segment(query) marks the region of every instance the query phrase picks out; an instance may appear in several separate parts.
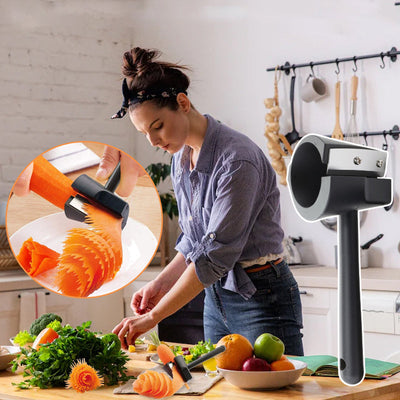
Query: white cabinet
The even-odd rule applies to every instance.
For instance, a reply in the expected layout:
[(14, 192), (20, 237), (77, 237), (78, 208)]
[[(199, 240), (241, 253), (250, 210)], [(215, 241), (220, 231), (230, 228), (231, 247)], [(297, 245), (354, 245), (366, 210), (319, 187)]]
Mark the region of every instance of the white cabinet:
[(336, 290), (332, 289), (309, 287), (300, 287), (303, 315), (303, 343), (305, 355), (326, 354), (337, 355), (337, 305), (336, 307), (337, 299)]
[[(338, 352), (338, 326), (337, 289), (329, 288), (322, 288), (301, 286), (300, 289), (303, 311), (303, 342), (305, 355), (326, 354), (337, 356)], [(392, 298), (396, 299), (397, 294), (394, 292), (382, 291), (363, 291), (364, 342), (364, 351), (365, 357), (377, 359), (386, 360), (395, 353), (400, 351), (400, 334), (397, 333), (395, 327), (396, 320), (400, 315), (392, 310), (391, 321), (391, 330), (387, 329), (389, 314), (384, 308), (375, 310), (373, 309), (377, 307), (378, 300), (374, 301), (374, 307), (369, 303), (372, 293), (381, 302), (386, 303), (388, 298)]]
[(31, 291), (38, 291), (48, 293), (45, 297), (46, 307), (46, 312), (53, 312), (59, 315), (63, 318), (63, 323), (68, 323), (73, 326), (78, 325), (88, 320), (92, 321), (92, 331), (110, 332), (122, 319), (124, 315), (123, 300), (122, 290), (104, 297), (79, 299), (60, 295), (41, 289), (32, 289), (30, 290), (17, 290), (0, 292), (0, 344), (8, 344), (9, 338), (14, 336), (19, 330), (20, 308), (20, 300), (19, 296), (22, 292)]

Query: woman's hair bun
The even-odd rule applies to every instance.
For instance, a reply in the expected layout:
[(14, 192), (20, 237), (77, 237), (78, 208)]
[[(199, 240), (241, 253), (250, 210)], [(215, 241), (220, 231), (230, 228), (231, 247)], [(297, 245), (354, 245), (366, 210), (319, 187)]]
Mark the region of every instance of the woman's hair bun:
[(150, 69), (154, 68), (157, 65), (152, 61), (159, 57), (161, 53), (157, 50), (153, 49), (145, 49), (138, 47), (136, 47), (127, 52), (124, 54), (123, 65), (123, 73), (125, 77), (129, 77), (133, 78), (141, 75), (145, 73)]
[[(157, 60), (161, 54), (160, 50), (152, 49), (144, 49), (136, 46), (129, 51), (124, 53), (123, 60), (122, 71), (124, 76), (127, 80), (128, 89), (135, 92), (153, 90), (165, 90), (172, 87), (176, 92), (187, 92), (190, 82), (189, 78), (183, 71), (189, 70), (186, 66)], [(161, 106), (167, 104), (172, 108), (177, 108), (176, 98), (154, 100)]]

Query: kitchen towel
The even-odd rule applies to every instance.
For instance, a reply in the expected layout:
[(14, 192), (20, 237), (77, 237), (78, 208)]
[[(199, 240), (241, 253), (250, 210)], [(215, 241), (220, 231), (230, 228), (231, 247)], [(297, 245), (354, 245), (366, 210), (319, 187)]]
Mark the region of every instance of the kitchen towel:
[(65, 174), (95, 165), (99, 164), (100, 160), (100, 157), (82, 143), (69, 143), (52, 149), (43, 154), (44, 158), (50, 162), (55, 167), (61, 172)]
[(19, 331), (28, 330), (33, 321), (41, 315), (46, 312), (46, 305), (45, 292), (41, 291), (29, 291), (25, 292), (20, 292), (20, 308)]
[[(205, 374), (205, 372), (192, 372), (192, 379), (188, 383), (190, 390), (186, 386), (182, 386), (174, 395), (199, 395), (203, 394), (209, 390), (215, 383), (222, 379), (222, 375), (217, 374), (215, 377), (210, 377)], [(113, 394), (138, 394), (133, 389), (134, 379), (131, 379), (123, 385), (113, 390)], [(164, 372), (161, 366), (156, 367), (151, 369), (161, 372)]]

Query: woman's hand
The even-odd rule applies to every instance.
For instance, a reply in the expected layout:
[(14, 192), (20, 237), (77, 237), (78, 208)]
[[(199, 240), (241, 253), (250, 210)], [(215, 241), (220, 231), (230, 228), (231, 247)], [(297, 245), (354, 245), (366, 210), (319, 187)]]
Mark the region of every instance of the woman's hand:
[(109, 177), (117, 165), (120, 160), (121, 168), (121, 180), (116, 191), (120, 196), (125, 197), (129, 196), (132, 192), (136, 184), (138, 177), (145, 175), (145, 170), (140, 164), (127, 154), (113, 147), (106, 146), (105, 148), (96, 174), (96, 178), (101, 179), (105, 179)]
[(30, 183), (33, 171), (33, 163), (30, 163), (23, 171), (20, 175), (16, 181), (14, 186), (13, 191), (17, 196), (24, 196), (30, 193)]
[(125, 318), (111, 331), (119, 337), (123, 349), (128, 349), (129, 345), (134, 345), (137, 338), (143, 334), (156, 326), (159, 321), (155, 321), (148, 312), (147, 314), (143, 315)]
[(163, 288), (162, 282), (155, 280), (149, 282), (143, 287), (139, 290), (133, 294), (131, 302), (131, 308), (137, 315), (141, 315), (147, 313), (152, 310), (164, 295), (168, 291)]

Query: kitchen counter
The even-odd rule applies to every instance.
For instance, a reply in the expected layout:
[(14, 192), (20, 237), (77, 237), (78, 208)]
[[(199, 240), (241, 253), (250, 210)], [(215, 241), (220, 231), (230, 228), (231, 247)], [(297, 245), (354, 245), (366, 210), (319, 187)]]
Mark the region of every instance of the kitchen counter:
[(43, 287), (35, 281), (29, 276), (21, 269), (5, 271), (0, 272), (0, 292), (17, 290), (36, 289)]
[[(300, 287), (301, 286), (324, 288), (337, 288), (337, 270), (335, 267), (331, 267), (318, 265), (310, 265), (306, 266), (296, 266), (291, 268), (292, 272)], [(366, 290), (400, 291), (400, 268), (370, 268), (361, 269), (362, 287), (365, 291)], [(139, 280), (148, 281), (154, 279), (162, 270), (162, 268), (157, 266), (150, 266), (140, 275)]]
[[(361, 280), (362, 289), (365, 290), (400, 291), (400, 268), (371, 268), (361, 269)], [(293, 268), (292, 271), (297, 281), (299, 286), (315, 287), (322, 288), (337, 288), (337, 269), (333, 267), (317, 266), (313, 267), (310, 266), (306, 267)]]
[[(276, 400), (290, 397), (291, 400), (309, 400), (313, 399), (326, 400), (342, 399), (347, 400), (363, 400), (367, 399), (382, 400), (398, 400), (400, 391), (400, 373), (384, 380), (365, 380), (360, 385), (353, 387), (345, 386), (338, 378), (316, 377), (300, 377), (295, 384), (274, 391), (253, 391), (236, 388), (223, 379), (214, 386), (206, 393), (200, 396), (189, 396), (179, 395), (176, 399), (181, 400), (208, 399), (217, 399), (228, 398), (232, 400), (252, 400), (265, 399)], [(41, 390), (41, 389), (20, 390), (11, 385), (12, 382), (19, 382), (23, 376), (14, 374), (8, 371), (2, 371), (0, 375), (0, 399), (5, 400), (60, 399), (74, 399), (82, 396), (71, 390), (67, 390), (62, 388)], [(113, 395), (113, 387), (103, 387), (95, 391), (83, 394), (86, 400), (127, 399), (144, 399), (145, 397), (130, 395)], [(128, 363), (128, 370), (131, 375), (136, 375), (142, 371), (155, 366), (151, 361), (131, 360)]]
[[(337, 288), (337, 269), (333, 267), (317, 266), (308, 266), (306, 267), (300, 267), (292, 268), (292, 271), (299, 285), (302, 286), (324, 288)], [(367, 290), (400, 291), (400, 268), (367, 268), (361, 270), (362, 284), (362, 289)], [(16, 270), (14, 271), (8, 271), (0, 272), (0, 291), (18, 290), (36, 288), (42, 287), (33, 280), (22, 270)], [(162, 270), (162, 267), (156, 266), (149, 266), (137, 279), (141, 281), (149, 281), (156, 278)]]

